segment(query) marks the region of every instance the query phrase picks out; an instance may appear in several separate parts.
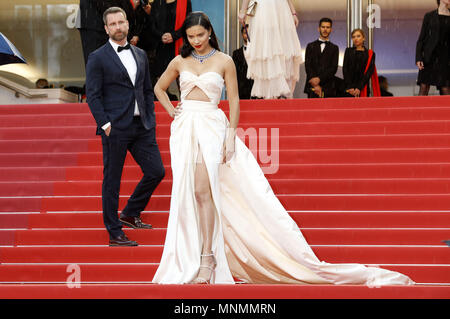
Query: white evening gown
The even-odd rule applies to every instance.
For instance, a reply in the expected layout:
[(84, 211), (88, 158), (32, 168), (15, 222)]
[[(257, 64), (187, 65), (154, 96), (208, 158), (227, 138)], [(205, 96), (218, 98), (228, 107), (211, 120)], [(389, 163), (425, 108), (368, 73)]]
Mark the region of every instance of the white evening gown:
[(248, 66), (247, 77), (254, 80), (251, 95), (267, 99), (283, 96), (290, 98), (299, 79), (300, 65), (302, 62), (301, 47), (291, 11), (288, 4), (287, 0), (258, 0), (255, 16), (249, 18), (249, 33), (250, 41), (247, 46), (245, 53)]
[[(331, 264), (318, 260), (295, 222), (277, 199), (256, 160), (250, 151), (240, 139), (236, 137), (236, 150), (233, 158), (228, 164), (221, 164), (224, 140), (229, 121), (218, 105), (225, 82), (219, 73), (207, 72), (199, 76), (184, 70), (180, 75), (181, 97), (183, 112), (176, 116), (171, 125), (170, 147), (173, 182), (169, 219), (162, 259), (153, 280), (155, 284), (181, 284), (188, 283), (194, 279), (199, 270), (202, 241), (194, 192), (194, 177), (195, 161), (200, 148), (207, 167), (214, 202), (217, 210), (213, 239), (213, 252), (217, 260), (214, 284), (234, 284), (236, 279), (250, 283), (267, 284), (335, 284), (406, 285), (414, 283), (408, 277), (399, 273), (359, 264)], [(212, 102), (193, 101), (184, 99), (196, 85), (205, 92)]]

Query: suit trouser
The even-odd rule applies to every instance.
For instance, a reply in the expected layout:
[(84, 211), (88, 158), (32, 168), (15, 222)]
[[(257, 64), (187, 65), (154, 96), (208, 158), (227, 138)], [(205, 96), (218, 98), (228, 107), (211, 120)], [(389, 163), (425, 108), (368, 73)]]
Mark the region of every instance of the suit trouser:
[(122, 214), (129, 217), (140, 217), (140, 213), (144, 210), (148, 203), (153, 192), (165, 175), (165, 171), (158, 146), (156, 142), (155, 132), (155, 128), (148, 130), (145, 129), (139, 117), (135, 117), (131, 126), (125, 130), (120, 130), (116, 128), (112, 127), (110, 136), (102, 135), (104, 174), (102, 190), (103, 217), (105, 226), (111, 237), (117, 237), (123, 234), (122, 225), (118, 217), (119, 200), (120, 186), (123, 168), (127, 152), (129, 151), (143, 172), (143, 176), (127, 203), (126, 207), (122, 210)]

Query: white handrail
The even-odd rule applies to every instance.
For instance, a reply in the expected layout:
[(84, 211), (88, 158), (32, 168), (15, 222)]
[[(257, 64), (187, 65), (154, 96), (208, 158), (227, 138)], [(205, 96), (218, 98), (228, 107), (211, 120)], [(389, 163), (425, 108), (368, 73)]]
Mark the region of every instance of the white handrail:
[(33, 89), (27, 88), (19, 84), (0, 76), (0, 85), (12, 90), (16, 92), (16, 95), (19, 94), (31, 99), (36, 98), (44, 98), (48, 97), (48, 94), (42, 92), (42, 89)]

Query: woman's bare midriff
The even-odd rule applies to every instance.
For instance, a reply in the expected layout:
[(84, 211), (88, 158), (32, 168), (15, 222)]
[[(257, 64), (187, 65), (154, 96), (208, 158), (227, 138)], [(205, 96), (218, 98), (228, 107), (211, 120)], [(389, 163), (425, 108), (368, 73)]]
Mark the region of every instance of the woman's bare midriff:
[(190, 92), (185, 98), (185, 100), (194, 100), (199, 101), (210, 102), (210, 100), (206, 94), (198, 87), (194, 87)]

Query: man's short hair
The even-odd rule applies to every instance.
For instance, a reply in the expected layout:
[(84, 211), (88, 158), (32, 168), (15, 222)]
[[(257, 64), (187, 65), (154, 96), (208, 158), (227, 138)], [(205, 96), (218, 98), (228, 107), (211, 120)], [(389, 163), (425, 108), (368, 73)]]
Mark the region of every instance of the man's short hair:
[(321, 19), (319, 23), (319, 28), (323, 22), (326, 22), (331, 24), (332, 27), (333, 23), (332, 19), (325, 17)]
[(35, 82), (36, 89), (37, 88), (49, 88), (49, 84), (47, 79), (41, 78), (39, 79)]
[(127, 17), (126, 13), (122, 8), (118, 7), (111, 7), (107, 9), (106, 9), (103, 15), (103, 21), (106, 26), (107, 24), (107, 15), (112, 14), (114, 14), (120, 12), (124, 15), (125, 19), (127, 19)]

